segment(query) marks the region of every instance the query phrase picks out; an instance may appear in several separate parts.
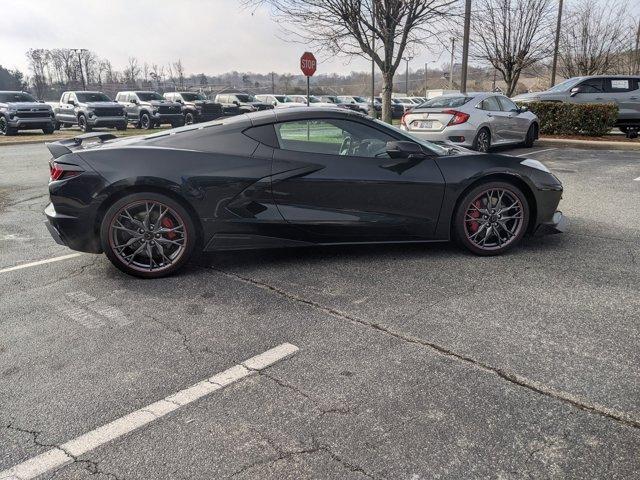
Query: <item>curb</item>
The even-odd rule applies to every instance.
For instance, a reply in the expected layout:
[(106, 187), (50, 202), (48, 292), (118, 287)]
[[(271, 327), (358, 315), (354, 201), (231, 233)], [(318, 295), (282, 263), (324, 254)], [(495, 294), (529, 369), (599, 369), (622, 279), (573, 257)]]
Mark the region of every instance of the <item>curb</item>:
[(536, 141), (536, 144), (542, 146), (549, 146), (582, 147), (593, 149), (614, 150), (625, 150), (627, 151), (640, 150), (640, 142), (599, 141), (595, 141), (571, 139), (545, 138), (543, 137)]

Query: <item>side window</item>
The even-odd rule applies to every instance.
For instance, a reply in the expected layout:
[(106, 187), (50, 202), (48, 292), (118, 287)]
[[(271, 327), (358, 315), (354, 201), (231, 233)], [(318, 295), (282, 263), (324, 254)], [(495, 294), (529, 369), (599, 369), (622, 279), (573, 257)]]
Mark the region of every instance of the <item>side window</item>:
[(578, 86), (581, 88), (582, 93), (601, 93), (604, 91), (603, 84), (603, 80), (600, 78), (587, 79)]
[(69, 93), (67, 92), (68, 93), (64, 93), (61, 99), (61, 103), (67, 103), (69, 98)]
[(633, 84), (632, 79), (622, 78), (606, 78), (604, 84), (605, 82), (605, 91), (609, 93), (620, 93), (629, 92), (635, 89)]
[(386, 143), (395, 139), (389, 135), (362, 123), (345, 120), (329, 119), (316, 119), (281, 123), (276, 125), (276, 135), (281, 149), (304, 152), (333, 155), (373, 158), (378, 157), (388, 157), (386, 150)]
[(500, 111), (502, 110), (499, 103), (498, 102), (497, 97), (493, 96), (489, 97), (488, 97), (481, 102), (480, 107), (482, 110), (489, 111)]
[(518, 109), (517, 105), (512, 101), (506, 97), (500, 96), (496, 97), (503, 111), (509, 112), (513, 111), (517, 111)]
[(70, 93), (68, 99), (68, 101), (72, 101), (70, 100), (76, 101), (77, 104), (76, 95), (74, 93)]
[(138, 98), (136, 94), (134, 93), (130, 93), (129, 95), (129, 99), (130, 103), (132, 101), (138, 100)]

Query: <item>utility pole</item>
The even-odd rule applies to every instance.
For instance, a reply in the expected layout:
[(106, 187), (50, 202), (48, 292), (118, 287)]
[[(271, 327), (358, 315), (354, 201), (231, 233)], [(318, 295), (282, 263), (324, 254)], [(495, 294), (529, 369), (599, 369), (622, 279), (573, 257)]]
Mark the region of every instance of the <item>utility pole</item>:
[(275, 74), (273, 71), (271, 74), (271, 78), (272, 94), (275, 94)]
[(461, 69), (461, 80), (460, 89), (461, 93), (466, 94), (467, 88), (468, 61), (469, 49), (470, 23), (471, 4), (471, 0), (466, 0), (465, 5), (464, 30), (463, 39), (462, 64)]
[(455, 37), (451, 37), (451, 51), (450, 68), (449, 89), (452, 90), (453, 88), (453, 76), (454, 64), (455, 42)]
[(636, 75), (640, 74), (640, 18), (638, 21), (638, 27), (636, 37), (635, 45), (634, 74)]
[(87, 51), (87, 49), (73, 49), (74, 53), (76, 53), (78, 58), (78, 64), (80, 71), (81, 82), (83, 87), (83, 90), (86, 90), (86, 85), (82, 69), (82, 62), (81, 55), (82, 53)]
[(371, 72), (371, 98), (370, 113), (371, 117), (376, 118), (376, 113), (374, 101), (375, 95), (375, 62), (373, 53), (375, 53), (375, 26), (376, 20), (375, 16), (376, 4), (376, 0), (372, 0), (372, 47)]
[(557, 22), (555, 39), (554, 50), (551, 75), (550, 86), (551, 87), (555, 86), (556, 77), (557, 63), (559, 46), (561, 25), (562, 17), (563, 4), (563, 0), (559, 0)]
[(427, 84), (428, 74), (428, 62), (425, 62), (425, 78), (424, 76), (425, 84), (425, 99), (428, 99), (428, 88)]
[(405, 83), (405, 92), (406, 96), (409, 96), (409, 62), (414, 57), (405, 57), (404, 59), (406, 63)]

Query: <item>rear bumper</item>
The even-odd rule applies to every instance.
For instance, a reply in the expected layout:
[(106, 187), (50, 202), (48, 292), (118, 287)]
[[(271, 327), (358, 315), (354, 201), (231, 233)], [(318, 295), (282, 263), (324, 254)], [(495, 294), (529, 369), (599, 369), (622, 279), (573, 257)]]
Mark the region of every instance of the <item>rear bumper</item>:
[[(477, 130), (473, 128), (464, 128), (452, 126), (447, 126), (443, 130), (434, 132), (415, 130), (404, 130), (412, 135), (425, 140), (435, 142), (445, 142), (466, 147), (471, 147)], [(462, 137), (465, 139), (461, 141)]]
[(74, 250), (91, 253), (102, 253), (102, 251), (98, 237), (93, 230), (91, 223), (76, 217), (61, 214), (56, 211), (54, 205), (51, 203), (45, 208), (44, 213), (46, 218), (45, 225), (55, 242), (61, 245), (64, 245)]

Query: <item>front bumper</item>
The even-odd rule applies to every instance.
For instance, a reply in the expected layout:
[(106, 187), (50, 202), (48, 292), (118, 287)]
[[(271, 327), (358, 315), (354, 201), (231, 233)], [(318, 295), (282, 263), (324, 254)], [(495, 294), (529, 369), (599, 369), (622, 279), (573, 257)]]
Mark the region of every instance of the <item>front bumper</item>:
[(569, 226), (569, 222), (566, 216), (565, 217), (561, 211), (556, 211), (553, 215), (551, 221), (539, 224), (534, 234), (537, 236), (552, 234), (563, 233), (567, 231)]
[(25, 118), (15, 117), (8, 119), (7, 123), (9, 127), (20, 129), (39, 129), (48, 126), (53, 125), (54, 119), (53, 117), (47, 117)]
[(87, 227), (87, 222), (77, 217), (61, 214), (56, 211), (54, 205), (51, 203), (47, 205), (44, 211), (46, 218), (45, 225), (55, 242), (61, 245), (64, 245), (74, 250), (91, 253), (102, 253), (98, 237), (92, 229)]
[(104, 117), (95, 116), (91, 117), (88, 117), (87, 120), (88, 125), (95, 127), (113, 127), (125, 125), (127, 124), (127, 117), (123, 116), (109, 117)]
[(170, 114), (166, 114), (156, 113), (152, 115), (153, 121), (159, 123), (179, 123), (184, 121), (184, 117), (182, 113)]

